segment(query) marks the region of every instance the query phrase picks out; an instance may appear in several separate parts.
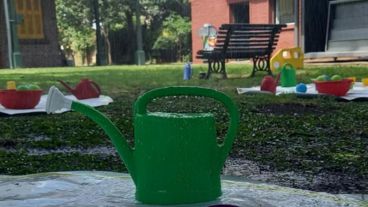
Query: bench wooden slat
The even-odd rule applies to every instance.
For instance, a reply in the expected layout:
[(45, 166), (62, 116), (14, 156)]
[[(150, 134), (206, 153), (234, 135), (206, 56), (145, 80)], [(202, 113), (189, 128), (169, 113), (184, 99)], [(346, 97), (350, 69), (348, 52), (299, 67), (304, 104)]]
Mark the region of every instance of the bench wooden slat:
[[(250, 36), (266, 35), (271, 36), (273, 33), (273, 31), (248, 31), (244, 32), (233, 32), (231, 36), (233, 37), (242, 36), (247, 36), (248, 34), (248, 36), (252, 35)], [(226, 33), (220, 32), (217, 34), (222, 35), (226, 35)]]
[[(230, 42), (234, 43), (251, 42), (269, 42), (269, 38), (243, 38), (241, 39), (230, 39)], [(223, 39), (217, 39), (217, 44), (222, 44), (225, 40)], [(278, 41), (279, 37), (278, 36), (274, 38), (274, 41)]]
[[(248, 38), (265, 38), (269, 39), (270, 37), (270, 35), (263, 35), (265, 34), (254, 36), (256, 35), (247, 34), (249, 35), (232, 35), (232, 39)], [(217, 35), (217, 40), (221, 39), (225, 39), (226, 35), (222, 36), (223, 35), (219, 35), (218, 37)], [(277, 37), (279, 36), (278, 34)]]
[(279, 29), (283, 29), (281, 28), (286, 27), (286, 25), (274, 24), (224, 24), (220, 26), (220, 30), (222, 29), (227, 30), (231, 28), (237, 30), (245, 29), (249, 30), (254, 29), (275, 29), (273, 28)]

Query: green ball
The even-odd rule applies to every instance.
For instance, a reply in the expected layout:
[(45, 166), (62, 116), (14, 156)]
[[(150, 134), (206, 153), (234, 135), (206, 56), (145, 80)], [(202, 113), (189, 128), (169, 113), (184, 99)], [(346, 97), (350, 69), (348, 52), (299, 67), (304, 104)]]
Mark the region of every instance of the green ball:
[(325, 81), (325, 76), (323, 75), (318, 76), (315, 80), (320, 81)]
[(28, 85), (18, 85), (16, 89), (21, 91), (24, 90), (29, 90)]
[(342, 78), (340, 75), (333, 75), (331, 78), (331, 80), (335, 81), (339, 81), (343, 79)]
[(28, 86), (28, 90), (40, 90), (41, 89), (38, 85), (34, 84), (29, 84)]

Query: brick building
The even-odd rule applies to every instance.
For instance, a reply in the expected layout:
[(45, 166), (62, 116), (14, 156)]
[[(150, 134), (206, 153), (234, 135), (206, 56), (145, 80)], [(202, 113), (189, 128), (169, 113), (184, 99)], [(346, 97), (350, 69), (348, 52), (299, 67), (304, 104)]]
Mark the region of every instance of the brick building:
[(199, 29), (205, 24), (211, 24), (217, 28), (224, 23), (249, 23), (253, 24), (262, 23), (280, 23), (287, 24), (287, 28), (282, 31), (277, 48), (292, 47), (297, 46), (302, 48), (305, 53), (305, 58), (322, 58), (327, 57), (338, 58), (343, 57), (364, 58), (368, 57), (368, 15), (368, 0), (261, 0), (191, 0), (192, 16), (192, 40), (193, 62), (201, 62), (195, 58), (196, 52), (202, 48), (202, 41), (198, 33)]
[[(17, 27), (17, 32), (16, 36), (18, 37), (20, 57), (24, 67), (42, 67), (59, 66), (63, 65), (63, 57), (58, 42), (58, 35), (56, 21), (55, 0), (14, 0), (14, 5), (17, 15), (21, 17), (22, 21)], [(4, 1), (0, 1), (0, 68), (9, 68), (7, 29), (6, 26)]]

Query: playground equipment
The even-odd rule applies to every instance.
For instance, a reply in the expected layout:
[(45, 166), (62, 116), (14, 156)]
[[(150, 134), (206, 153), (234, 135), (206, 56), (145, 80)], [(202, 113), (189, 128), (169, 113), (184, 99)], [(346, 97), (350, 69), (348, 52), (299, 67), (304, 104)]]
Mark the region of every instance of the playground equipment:
[[(55, 87), (51, 87), (49, 93), (46, 105), (46, 113), (51, 113), (63, 108), (70, 108), (85, 115), (97, 123), (108, 135), (131, 175), (136, 186), (136, 199), (147, 204), (180, 204), (202, 202), (214, 200), (221, 195), (220, 173), (235, 138), (239, 122), (239, 113), (237, 107), (229, 97), (222, 93), (211, 89), (194, 87), (174, 87), (162, 88), (150, 91), (139, 97), (134, 106), (134, 118), (135, 144), (134, 148), (130, 147), (126, 140), (116, 126), (103, 114), (91, 107), (65, 98), (61, 92)], [(198, 96), (212, 98), (222, 103), (229, 110), (230, 126), (222, 144), (217, 144), (216, 137), (215, 120), (213, 114), (209, 113), (183, 113), (147, 112), (147, 106), (153, 99), (167, 96)]]
[(216, 44), (217, 36), (217, 31), (215, 27), (213, 25), (209, 24), (204, 24), (203, 27), (201, 27), (199, 31), (199, 35), (201, 36), (203, 44), (203, 50), (208, 51), (212, 51), (214, 48)]
[(291, 64), (294, 68), (299, 69), (303, 69), (304, 55), (301, 49), (302, 48), (297, 47), (295, 48), (286, 48), (278, 50), (275, 54), (271, 59), (270, 61), (271, 65), (271, 69), (272, 71), (276, 71), (283, 67), (283, 65), (287, 63)]
[(85, 99), (94, 98), (98, 98), (101, 93), (101, 91), (99, 85), (93, 81), (89, 79), (81, 79), (80, 81), (74, 89), (72, 88), (63, 81), (62, 80), (58, 80), (62, 85), (78, 99)]

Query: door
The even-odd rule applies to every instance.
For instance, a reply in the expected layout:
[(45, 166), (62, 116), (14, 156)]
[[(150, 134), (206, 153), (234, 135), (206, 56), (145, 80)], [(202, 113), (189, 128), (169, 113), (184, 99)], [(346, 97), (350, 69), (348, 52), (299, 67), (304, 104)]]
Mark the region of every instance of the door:
[(339, 52), (347, 52), (345, 51), (357, 52), (368, 51), (368, 1), (364, 0), (351, 0), (349, 1), (331, 1), (329, 7), (330, 14), (329, 17), (327, 41), (326, 47), (326, 51)]
[(325, 52), (326, 34), (328, 15), (328, 8), (329, 0), (304, 0), (304, 29), (305, 41), (304, 45), (305, 49), (304, 48), (305, 53), (314, 52)]

